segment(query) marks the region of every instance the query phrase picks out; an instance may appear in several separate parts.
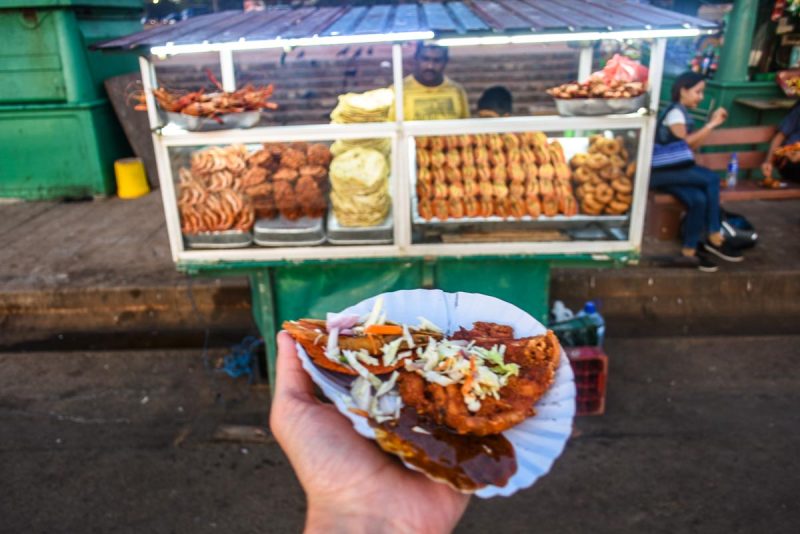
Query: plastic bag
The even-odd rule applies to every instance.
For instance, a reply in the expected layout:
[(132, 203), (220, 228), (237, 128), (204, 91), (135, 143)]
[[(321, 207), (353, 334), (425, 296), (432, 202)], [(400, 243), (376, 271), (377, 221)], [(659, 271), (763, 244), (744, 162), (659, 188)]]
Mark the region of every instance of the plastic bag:
[(618, 80), (626, 82), (647, 82), (649, 73), (648, 68), (629, 58), (616, 53), (606, 64), (603, 69), (592, 74), (593, 77), (600, 77), (607, 81)]

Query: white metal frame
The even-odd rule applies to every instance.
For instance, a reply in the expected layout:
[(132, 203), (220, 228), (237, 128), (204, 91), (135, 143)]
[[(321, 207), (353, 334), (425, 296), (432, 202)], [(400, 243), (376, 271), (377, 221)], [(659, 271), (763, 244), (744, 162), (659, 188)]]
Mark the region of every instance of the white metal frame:
[[(652, 40), (649, 88), (649, 110), (645, 113), (596, 117), (541, 116), (437, 121), (402, 121), (403, 93), (402, 48), (398, 43), (392, 46), (393, 75), (397, 116), (395, 122), (344, 125), (334, 124), (290, 126), (207, 132), (188, 132), (168, 126), (162, 129), (151, 90), (156, 84), (155, 69), (150, 61), (141, 57), (140, 64), (161, 187), (172, 255), (176, 263), (255, 262), (399, 257), (564, 254), (590, 254), (600, 256), (610, 253), (638, 252), (642, 240), (651, 154), (666, 44), (666, 38), (660, 37)], [(414, 136), (533, 131), (547, 132), (585, 129), (639, 129), (640, 133), (636, 157), (637, 167), (627, 240), (453, 244), (413, 244), (411, 226), (411, 170), (406, 156)], [(394, 231), (394, 245), (287, 247), (255, 247), (219, 250), (185, 249), (182, 237), (169, 149), (175, 147), (279, 141), (316, 141), (384, 137), (392, 140), (392, 184)], [(235, 88), (234, 53), (230, 48), (219, 49), (223, 86), (227, 91)], [(585, 46), (580, 53), (579, 72), (585, 74), (591, 71), (591, 48)]]

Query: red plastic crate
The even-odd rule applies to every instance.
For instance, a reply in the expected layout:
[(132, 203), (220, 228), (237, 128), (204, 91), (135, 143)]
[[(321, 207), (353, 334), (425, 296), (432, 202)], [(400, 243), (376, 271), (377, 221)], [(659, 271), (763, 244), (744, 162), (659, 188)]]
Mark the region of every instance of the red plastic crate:
[(588, 346), (564, 348), (573, 370), (577, 392), (576, 405), (576, 415), (599, 415), (604, 413), (605, 405), (606, 385), (608, 373), (608, 357), (600, 347)]

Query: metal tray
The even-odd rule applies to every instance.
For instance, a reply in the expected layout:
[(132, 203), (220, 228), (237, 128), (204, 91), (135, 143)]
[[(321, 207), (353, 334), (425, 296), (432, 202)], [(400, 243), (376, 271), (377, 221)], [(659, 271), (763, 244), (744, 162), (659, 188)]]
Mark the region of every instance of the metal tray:
[(588, 116), (633, 113), (639, 109), (646, 106), (647, 98), (647, 94), (644, 93), (636, 97), (630, 98), (586, 98), (564, 99), (554, 99), (559, 114), (563, 116)]
[(328, 242), (335, 245), (382, 244), (389, 244), (393, 243), (393, 222), (391, 208), (385, 220), (380, 225), (368, 227), (345, 227), (341, 226), (335, 216), (333, 210), (328, 211), (327, 224), (327, 236)]
[(326, 241), (322, 218), (311, 218), (305, 217), (292, 221), (281, 216), (275, 219), (261, 219), (256, 221), (254, 228), (254, 243), (260, 246), (313, 246), (322, 244)]
[(623, 222), (628, 219), (628, 215), (576, 215), (572, 216), (558, 215), (550, 217), (542, 215), (536, 218), (527, 215), (520, 218), (514, 217), (502, 218), (498, 216), (482, 217), (467, 217), (448, 219), (443, 221), (435, 217), (428, 222), (418, 214), (418, 199), (415, 193), (412, 197), (412, 222), (417, 225), (447, 227), (478, 223), (483, 224), (492, 224), (520, 222), (526, 222), (530, 224), (539, 223), (558, 223), (562, 226), (583, 225), (588, 222)]
[(251, 111), (239, 113), (231, 113), (219, 115), (220, 123), (213, 119), (159, 110), (165, 123), (172, 123), (188, 131), (210, 131), (228, 129), (241, 129), (253, 127), (258, 123), (261, 117), (261, 111)]
[(197, 234), (183, 234), (185, 243), (188, 248), (199, 249), (222, 249), (241, 248), (250, 246), (253, 241), (253, 235), (249, 232), (244, 232), (236, 230), (229, 230), (220, 232), (209, 232)]

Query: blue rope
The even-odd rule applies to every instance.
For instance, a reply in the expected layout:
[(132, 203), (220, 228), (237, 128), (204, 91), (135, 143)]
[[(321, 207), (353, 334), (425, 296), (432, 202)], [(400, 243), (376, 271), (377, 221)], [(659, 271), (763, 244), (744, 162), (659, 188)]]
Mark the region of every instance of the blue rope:
[(248, 376), (251, 381), (256, 373), (256, 366), (257, 350), (264, 343), (262, 339), (251, 336), (247, 336), (238, 344), (232, 347), (230, 353), (224, 357), (224, 362), (220, 371), (223, 371), (233, 378), (237, 378), (243, 376)]

